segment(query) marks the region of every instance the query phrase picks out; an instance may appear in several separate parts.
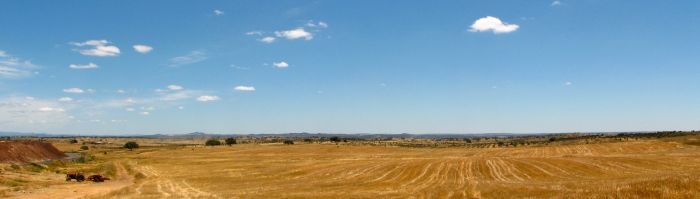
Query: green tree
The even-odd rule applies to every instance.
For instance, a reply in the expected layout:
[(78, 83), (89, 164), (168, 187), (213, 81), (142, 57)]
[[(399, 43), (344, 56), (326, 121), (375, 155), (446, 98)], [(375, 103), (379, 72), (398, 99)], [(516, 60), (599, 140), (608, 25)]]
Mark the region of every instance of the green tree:
[(226, 145), (230, 145), (237, 144), (236, 139), (234, 138), (229, 138), (225, 139), (225, 141)]
[(291, 140), (286, 140), (282, 142), (285, 144), (288, 145), (292, 145), (295, 143)]
[(221, 142), (217, 139), (210, 139), (206, 141), (205, 144), (207, 146), (216, 146), (221, 145)]
[(125, 143), (123, 147), (128, 149), (131, 150), (135, 148), (139, 148), (139, 146), (136, 142), (132, 141), (128, 141), (130, 142)]
[(82, 150), (87, 150), (90, 148), (88, 146), (84, 145), (79, 148)]

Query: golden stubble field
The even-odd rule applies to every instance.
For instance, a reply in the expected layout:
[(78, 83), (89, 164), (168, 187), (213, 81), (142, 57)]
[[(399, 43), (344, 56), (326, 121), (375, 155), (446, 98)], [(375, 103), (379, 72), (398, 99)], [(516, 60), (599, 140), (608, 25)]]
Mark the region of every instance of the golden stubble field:
[[(120, 150), (97, 157), (108, 160), (124, 171), (116, 177), (120, 187), (97, 194), (85, 195), (91, 198), (696, 198), (700, 197), (700, 147), (667, 140), (643, 140), (626, 142), (505, 148), (418, 148), (338, 145), (332, 144), (300, 144), (292, 145), (270, 144), (243, 144), (231, 146), (203, 147), (158, 147), (144, 148), (132, 151)], [(43, 191), (43, 197), (62, 190)], [(698, 138), (686, 137), (679, 140)]]

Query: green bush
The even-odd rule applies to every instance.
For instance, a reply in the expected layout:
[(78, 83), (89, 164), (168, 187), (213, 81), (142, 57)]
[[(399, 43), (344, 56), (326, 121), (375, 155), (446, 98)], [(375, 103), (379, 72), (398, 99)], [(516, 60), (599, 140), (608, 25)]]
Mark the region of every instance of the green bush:
[(82, 150), (89, 150), (89, 147), (84, 145), (79, 148)]
[(295, 143), (291, 140), (286, 140), (282, 142), (285, 144), (288, 145), (292, 145)]
[(206, 141), (205, 144), (207, 146), (216, 146), (221, 145), (221, 142), (217, 139), (210, 139)]
[(139, 148), (139, 146), (136, 142), (132, 141), (128, 141), (130, 142), (125, 143), (123, 147), (128, 149), (131, 150), (135, 148)]
[(234, 138), (229, 138), (225, 139), (225, 141), (226, 145), (230, 145), (237, 144), (236, 139)]

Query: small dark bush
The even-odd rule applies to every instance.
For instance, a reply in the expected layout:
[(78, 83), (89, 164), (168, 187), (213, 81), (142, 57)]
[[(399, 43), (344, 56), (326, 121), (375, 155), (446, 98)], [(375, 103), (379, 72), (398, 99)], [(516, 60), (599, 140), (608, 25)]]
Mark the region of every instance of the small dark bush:
[(123, 147), (128, 149), (131, 150), (135, 148), (139, 148), (139, 146), (136, 142), (132, 141), (128, 141), (130, 142), (125, 143)]
[(79, 148), (82, 150), (89, 150), (89, 147), (84, 145)]
[(234, 138), (229, 138), (225, 139), (225, 141), (226, 145), (230, 145), (237, 144), (236, 139)]
[(205, 144), (207, 146), (216, 146), (221, 145), (221, 142), (217, 139), (210, 139), (206, 141)]
[(69, 140), (70, 145), (71, 144), (75, 144), (79, 142), (75, 139), (73, 139)]
[(332, 142), (339, 142), (342, 140), (338, 137), (334, 136), (335, 137), (331, 137), (330, 140)]
[(282, 142), (285, 144), (288, 145), (292, 145), (295, 143), (291, 140), (286, 140)]

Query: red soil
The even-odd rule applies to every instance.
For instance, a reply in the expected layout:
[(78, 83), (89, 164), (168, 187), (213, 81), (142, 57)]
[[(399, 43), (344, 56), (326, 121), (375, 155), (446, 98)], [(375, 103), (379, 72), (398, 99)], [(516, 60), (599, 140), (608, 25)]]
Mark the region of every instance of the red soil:
[(0, 162), (26, 162), (41, 161), (45, 160), (62, 158), (67, 157), (64, 153), (60, 151), (51, 144), (50, 143), (35, 141), (0, 141)]

